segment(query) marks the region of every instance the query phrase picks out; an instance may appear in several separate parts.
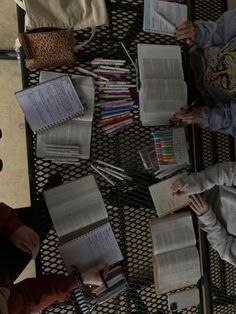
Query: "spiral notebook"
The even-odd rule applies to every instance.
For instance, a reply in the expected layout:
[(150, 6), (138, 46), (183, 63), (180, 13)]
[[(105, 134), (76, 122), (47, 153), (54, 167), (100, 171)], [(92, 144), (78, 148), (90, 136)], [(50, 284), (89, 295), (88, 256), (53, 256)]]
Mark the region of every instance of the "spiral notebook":
[(61, 76), (61, 77), (45, 82), (18, 92), (16, 92), (16, 98), (25, 115), (25, 117), (33, 132), (41, 132), (47, 129), (79, 115), (83, 113), (84, 109), (79, 97), (72, 83), (71, 79), (67, 76)]
[(68, 272), (71, 272), (71, 266), (75, 266), (82, 272), (100, 263), (105, 263), (112, 265), (122, 260), (123, 257), (108, 219), (108, 216), (102, 196), (97, 186), (95, 179), (93, 175), (89, 175), (75, 181), (61, 185), (45, 191), (43, 194), (55, 228), (59, 237), (58, 248), (63, 259)]

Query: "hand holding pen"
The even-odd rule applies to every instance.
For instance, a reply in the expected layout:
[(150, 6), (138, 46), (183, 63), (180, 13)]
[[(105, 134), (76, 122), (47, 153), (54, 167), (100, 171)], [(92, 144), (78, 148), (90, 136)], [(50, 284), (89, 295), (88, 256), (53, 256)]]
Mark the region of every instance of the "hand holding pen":
[(190, 106), (183, 106), (179, 112), (176, 112), (170, 120), (170, 122), (174, 124), (176, 126), (183, 126), (197, 123), (198, 121), (201, 109), (199, 108), (194, 108), (194, 106), (196, 102), (196, 100), (193, 102), (192, 102)]
[(172, 194), (173, 195), (181, 196), (182, 195), (188, 192), (188, 184), (185, 184), (182, 180), (178, 179), (177, 180), (173, 182), (171, 186)]

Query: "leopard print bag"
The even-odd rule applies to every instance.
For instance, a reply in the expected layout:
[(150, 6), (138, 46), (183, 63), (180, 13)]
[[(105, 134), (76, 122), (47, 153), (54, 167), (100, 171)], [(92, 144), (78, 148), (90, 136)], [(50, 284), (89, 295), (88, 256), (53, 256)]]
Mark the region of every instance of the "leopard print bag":
[(67, 66), (76, 63), (76, 57), (74, 53), (74, 47), (73, 30), (71, 29), (40, 28), (27, 32), (18, 34), (18, 37), (23, 49), (25, 56), (25, 67), (31, 70), (53, 67)]

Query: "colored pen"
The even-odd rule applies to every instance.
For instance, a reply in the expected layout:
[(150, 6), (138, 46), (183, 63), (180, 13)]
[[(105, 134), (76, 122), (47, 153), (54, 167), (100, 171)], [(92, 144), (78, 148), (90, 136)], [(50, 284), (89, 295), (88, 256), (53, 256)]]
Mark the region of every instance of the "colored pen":
[(82, 73), (88, 75), (95, 77), (93, 78), (98, 78), (105, 81), (109, 81), (109, 79), (102, 76), (98, 75), (94, 73), (84, 69), (80, 67), (76, 67), (77, 70)]

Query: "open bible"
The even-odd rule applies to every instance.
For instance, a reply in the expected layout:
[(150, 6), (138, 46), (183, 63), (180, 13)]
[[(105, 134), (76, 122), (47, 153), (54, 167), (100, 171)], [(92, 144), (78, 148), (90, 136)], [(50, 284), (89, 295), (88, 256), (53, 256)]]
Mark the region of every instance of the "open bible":
[(157, 294), (160, 294), (192, 285), (195, 285), (201, 276), (199, 257), (196, 246), (196, 241), (191, 214), (190, 212), (184, 212), (161, 218), (155, 218), (150, 220), (150, 224), (153, 246), (153, 261), (154, 281)]
[(181, 50), (179, 46), (171, 45), (162, 45), (138, 44), (138, 55), (139, 73), (141, 86), (139, 94), (140, 110), (140, 118), (144, 126), (153, 126), (169, 124), (169, 120), (175, 112), (179, 110), (183, 105), (187, 103), (187, 86), (184, 80), (184, 76), (181, 58)]

